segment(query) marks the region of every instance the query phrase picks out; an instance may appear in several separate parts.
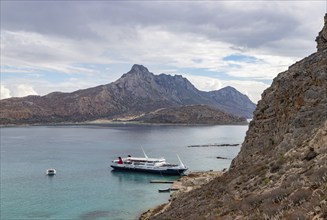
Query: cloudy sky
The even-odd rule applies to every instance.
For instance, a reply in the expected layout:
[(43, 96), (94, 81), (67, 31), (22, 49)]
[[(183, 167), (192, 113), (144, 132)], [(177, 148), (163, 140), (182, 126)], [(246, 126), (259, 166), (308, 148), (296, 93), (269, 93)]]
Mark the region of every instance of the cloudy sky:
[(229, 85), (248, 95), (252, 101), (257, 102), (263, 90), (271, 84), (273, 78), (280, 72), (287, 70), (289, 65), (316, 51), (315, 38), (323, 25), (323, 19), (326, 9), (326, 1), (177, 1), (172, 0), (166, 1), (77, 1), (33, 1), (25, 0), (23, 1), (1, 1), (1, 98), (16, 97), (31, 95), (44, 95), (54, 91), (69, 92), (112, 82), (116, 80), (124, 73), (128, 72), (133, 64), (142, 64), (155, 74), (165, 73), (173, 75), (181, 74), (189, 79), (198, 89), (206, 91), (219, 89)]

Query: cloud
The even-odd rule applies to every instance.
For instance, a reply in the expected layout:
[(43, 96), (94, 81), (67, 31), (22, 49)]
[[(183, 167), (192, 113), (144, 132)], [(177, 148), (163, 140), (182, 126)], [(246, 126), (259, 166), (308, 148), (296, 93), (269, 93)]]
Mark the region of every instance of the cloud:
[[(119, 44), (115, 44), (116, 40), (111, 38), (109, 33), (103, 28), (99, 28), (99, 34), (104, 37), (108, 36), (108, 42), (92, 42), (94, 48), (78, 41), (34, 33), (18, 32), (4, 32), (4, 40), (2, 44), (3, 51), (2, 60), (6, 65), (2, 70), (3, 78), (6, 84), (15, 84), (22, 83), (37, 88), (38, 94), (43, 95), (55, 91), (71, 92), (75, 90), (108, 83), (120, 77), (125, 72), (107, 70), (114, 62), (125, 64), (128, 70), (133, 63), (140, 63), (146, 65), (154, 73), (168, 72), (160, 65), (165, 64), (175, 69), (175, 73), (181, 72), (183, 68), (193, 69), (196, 75), (201, 76), (203, 69), (210, 73), (212, 78), (202, 78), (208, 80), (195, 83), (200, 89), (205, 88), (204, 84), (212, 89), (214, 82), (223, 85), (237, 85), (237, 89), (244, 92), (248, 92), (249, 96), (256, 102), (260, 96), (262, 89), (267, 87), (255, 80), (271, 80), (278, 73), (287, 69), (290, 64), (294, 63), (295, 58), (283, 57), (263, 54), (258, 50), (249, 50), (241, 52), (225, 42), (214, 41), (195, 35), (169, 32), (156, 28), (146, 28), (135, 30), (133, 38), (129, 39), (122, 38)], [(28, 77), (28, 72), (33, 80), (10, 82), (8, 81), (14, 73)], [(217, 80), (223, 76), (228, 76), (234, 79), (252, 82), (253, 86), (227, 81)], [(106, 69), (99, 70), (97, 64), (103, 64)], [(14, 96), (35, 94), (20, 93), (16, 92)], [(55, 84), (50, 82), (60, 76), (62, 82), (55, 80)], [(68, 75), (63, 77), (62, 72)], [(189, 73), (184, 71), (183, 75)], [(152, 70), (152, 66), (157, 67)]]
[(4, 99), (9, 98), (11, 97), (10, 92), (10, 90), (3, 85), (0, 85), (1, 87), (0, 95), (0, 99)]
[(93, 70), (79, 67), (77, 64), (87, 62), (91, 62), (99, 63), (103, 62), (110, 63), (110, 60), (104, 60), (101, 55), (102, 51), (101, 49), (97, 49), (99, 45), (94, 44), (90, 42), (77, 41), (65, 38), (55, 37), (32, 32), (20, 31), (15, 32), (3, 30), (1, 32), (2, 40), (1, 45), (2, 57), (2, 61), (6, 66), (7, 68), (12, 67), (16, 68), (34, 69), (67, 73), (89, 72)]
[[(110, 82), (116, 80), (106, 76), (106, 74), (98, 74), (97, 77), (91, 76), (86, 76), (81, 78), (72, 76), (59, 81), (55, 83), (47, 79), (34, 77), (35, 78), (19, 78), (21, 79), (14, 78), (10, 78), (5, 80), (5, 82), (2, 82), (1, 87), (3, 87), (9, 91), (10, 97), (21, 97), (29, 95), (44, 95), (48, 94), (52, 92), (72, 92), (78, 90), (97, 86), (102, 84), (106, 84)], [(1, 98), (7, 98), (6, 96)]]
[(1, 84), (1, 95), (0, 99), (4, 99), (12, 97), (22, 97), (30, 95), (38, 95), (38, 94), (31, 85), (21, 84), (14, 85), (8, 86), (11, 88), (8, 88), (4, 85)]
[[(228, 75), (240, 77), (247, 77), (271, 79), (280, 71), (286, 69), (288, 65), (292, 64), (295, 59), (268, 55), (261, 55), (259, 51), (249, 51), (243, 54), (234, 50), (231, 44), (223, 42), (209, 40), (196, 35), (184, 34), (178, 34), (161, 30), (157, 28), (143, 28), (134, 32), (134, 37), (130, 39), (121, 39), (119, 44), (115, 43), (117, 39), (112, 39), (108, 36), (108, 41), (104, 42), (94, 42), (90, 43), (26, 32), (15, 32), (3, 31), (3, 39), (1, 47), (3, 52), (2, 59), (3, 63), (6, 64), (6, 71), (11, 72), (18, 69), (34, 71), (48, 71), (72, 74), (89, 74), (94, 75), (98, 72), (93, 68), (85, 66), (84, 63), (103, 64), (110, 65), (114, 63), (124, 63), (130, 65), (134, 63), (140, 63), (148, 65), (153, 65), (168, 64), (177, 68), (200, 68), (218, 72), (222, 72)], [(251, 57), (252, 63), (244, 59), (227, 59), (225, 58), (235, 56), (236, 51), (239, 57)], [(110, 35), (103, 26), (99, 32), (102, 36)]]
[(248, 80), (241, 81), (239, 80), (222, 80), (210, 77), (198, 76), (190, 75), (186, 75), (186, 78), (190, 80), (190, 82), (194, 84), (197, 89), (204, 91), (209, 91), (218, 90), (227, 86), (231, 86), (235, 88), (242, 93), (246, 95), (255, 103), (256, 103), (261, 99), (261, 95), (264, 90), (265, 89), (269, 87), (269, 85), (261, 82)]
[(29, 85), (19, 84), (13, 92), (12, 90), (13, 97), (21, 97), (29, 95), (38, 95), (36, 91), (34, 90), (32, 86)]
[[(325, 5), (323, 1), (191, 1), (91, 1), (27, 1), (21, 2), (4, 0), (1, 4), (1, 80), (12, 96), (29, 93), (42, 95), (54, 91), (72, 91), (114, 81), (124, 73), (135, 63), (143, 64), (156, 73), (166, 72), (165, 70), (186, 74), (194, 79), (194, 83), (203, 89), (230, 85), (250, 95), (254, 101), (258, 100), (263, 89), (268, 85), (264, 83), (270, 81), (280, 72), (286, 70), (289, 65), (316, 50), (314, 40), (322, 25)], [(21, 88), (22, 93), (17, 92), (19, 84), (28, 86), (32, 89)]]
[(303, 39), (307, 42), (311, 41), (316, 35), (319, 24), (311, 21), (319, 20), (324, 13), (324, 1), (288, 1), (284, 2), (274, 1), (270, 2), (264, 1), (243, 1), (185, 2), (171, 1), (165, 2), (119, 1), (112, 2), (102, 1), (81, 1), (77, 2), (71, 1), (54, 2), (50, 1), (43, 2), (37, 1), (25, 3), (7, 1), (2, 3), (2, 23), (3, 29), (12, 31), (23, 30), (48, 35), (78, 40), (85, 40), (96, 41), (107, 40), (93, 27), (101, 26), (110, 33), (117, 36), (115, 27), (125, 27), (127, 31), (119, 35), (121, 39), (133, 37), (133, 31), (138, 29), (159, 27), (160, 29), (178, 34), (194, 34), (213, 41), (222, 41), (238, 47), (249, 48), (264, 48), (271, 53), (276, 52), (275, 43), (280, 43), (278, 55), (304, 56), (315, 48), (305, 43), (305, 49), (302, 45), (302, 55), (286, 49), (294, 44), (290, 41), (283, 45), (284, 39)]

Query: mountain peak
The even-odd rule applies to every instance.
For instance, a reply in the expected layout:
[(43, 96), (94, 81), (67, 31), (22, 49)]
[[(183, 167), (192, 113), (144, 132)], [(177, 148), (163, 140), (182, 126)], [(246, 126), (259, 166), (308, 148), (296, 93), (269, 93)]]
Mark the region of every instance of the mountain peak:
[(145, 66), (138, 64), (134, 64), (129, 72), (128, 72), (121, 77), (121, 78), (130, 77), (137, 79), (142, 79), (147, 78), (151, 77), (150, 78), (154, 76), (154, 74), (150, 72), (149, 71)]
[(220, 91), (226, 90), (233, 91), (237, 91), (234, 87), (228, 86), (225, 87), (219, 90), (222, 90)]
[(145, 66), (138, 64), (134, 64), (129, 72), (145, 73), (149, 73), (149, 71)]
[(229, 96), (227, 97), (238, 95), (236, 96), (241, 96), (241, 97), (245, 96), (245, 95), (238, 91), (238, 90), (231, 86), (227, 86), (225, 87), (220, 89), (215, 91), (215, 92), (224, 96)]
[(229, 86), (228, 86), (221, 89), (209, 92), (208, 93), (210, 97), (214, 99), (218, 104), (219, 102), (220, 107), (227, 112), (240, 116), (245, 116), (248, 118), (252, 118), (253, 110), (256, 106), (247, 96), (243, 94), (233, 87)]

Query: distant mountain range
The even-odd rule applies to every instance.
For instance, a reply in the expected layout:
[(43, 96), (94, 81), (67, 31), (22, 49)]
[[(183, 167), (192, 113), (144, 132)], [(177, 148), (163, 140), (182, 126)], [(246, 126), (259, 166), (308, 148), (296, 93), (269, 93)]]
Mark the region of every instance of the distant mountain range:
[(29, 96), (21, 98), (12, 98), (0, 100), (0, 124), (24, 124), (47, 123), (72, 122), (80, 122), (101, 119), (113, 119), (140, 115), (161, 109), (182, 106), (203, 105), (207, 105), (225, 113), (240, 117), (248, 118), (252, 118), (252, 114), (256, 106), (249, 98), (230, 86), (216, 91), (206, 92), (197, 89), (185, 78), (180, 75), (173, 76), (164, 74), (156, 75), (148, 71), (146, 67), (135, 64), (130, 71), (114, 82), (108, 84), (69, 93), (54, 92), (44, 96)]

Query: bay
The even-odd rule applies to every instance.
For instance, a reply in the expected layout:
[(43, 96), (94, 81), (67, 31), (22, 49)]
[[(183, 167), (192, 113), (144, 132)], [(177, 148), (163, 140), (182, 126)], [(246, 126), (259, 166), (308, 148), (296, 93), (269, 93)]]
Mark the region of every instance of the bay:
[[(150, 174), (119, 172), (112, 172), (110, 162), (120, 156), (126, 156), (130, 154), (134, 156), (142, 156), (142, 146), (149, 157), (165, 157), (168, 162), (178, 163), (177, 153), (190, 171), (222, 170), (229, 167), (232, 158), (236, 156), (241, 147), (200, 147), (188, 148), (189, 145), (224, 144), (234, 144), (243, 142), (248, 126), (189, 126), (127, 125), (112, 125), (45, 126), (7, 127), (1, 128), (1, 206), (0, 215), (1, 219), (15, 220), (46, 219), (60, 219), (64, 220), (77, 219), (85, 220), (90, 219), (137, 219), (140, 214), (150, 208), (168, 201), (169, 193), (158, 193), (158, 189), (168, 186), (163, 184), (149, 184), (150, 180), (157, 179), (176, 179), (176, 177), (165, 177)], [(49, 168), (57, 169), (57, 175), (52, 177), (46, 176), (45, 171)], [(229, 158), (228, 160), (216, 159), (219, 157)]]

